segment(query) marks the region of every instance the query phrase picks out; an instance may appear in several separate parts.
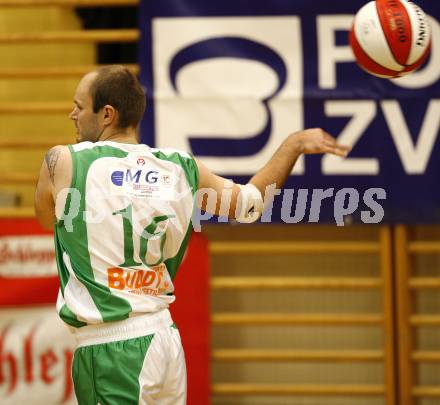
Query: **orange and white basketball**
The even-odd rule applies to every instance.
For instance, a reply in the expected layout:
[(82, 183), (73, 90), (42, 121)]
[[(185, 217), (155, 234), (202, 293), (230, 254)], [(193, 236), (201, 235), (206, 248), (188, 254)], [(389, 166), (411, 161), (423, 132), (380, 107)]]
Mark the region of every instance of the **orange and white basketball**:
[(369, 73), (379, 77), (389, 78), (403, 76), (415, 70), (421, 66), (429, 54), (431, 46), (431, 32), (427, 17), (421, 8), (409, 0), (376, 0), (368, 3), (359, 10), (355, 17), (350, 34), (350, 43), (358, 64)]

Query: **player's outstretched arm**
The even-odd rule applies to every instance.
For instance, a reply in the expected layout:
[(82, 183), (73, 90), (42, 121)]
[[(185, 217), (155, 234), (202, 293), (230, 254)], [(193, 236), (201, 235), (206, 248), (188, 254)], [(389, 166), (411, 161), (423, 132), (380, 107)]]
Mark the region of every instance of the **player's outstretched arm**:
[(220, 215), (246, 222), (246, 216), (254, 220), (258, 219), (258, 215), (248, 215), (263, 210), (263, 201), (267, 187), (274, 184), (276, 188), (281, 188), (284, 184), (301, 154), (317, 154), (330, 153), (344, 158), (352, 148), (337, 143), (331, 135), (319, 128), (295, 132), (287, 137), (264, 167), (257, 172), (246, 186), (235, 184), (231, 181), (212, 173), (198, 160), (197, 164), (199, 169), (199, 180), (198, 207), (215, 215)]
[(44, 229), (52, 229), (56, 221), (55, 210), (55, 201), (59, 191), (70, 185), (72, 170), (70, 152), (66, 146), (55, 146), (47, 152), (41, 166), (40, 172), (36, 187), (34, 200), (36, 217)]
[(267, 186), (275, 184), (276, 188), (281, 188), (284, 184), (301, 154), (321, 154), (328, 153), (343, 157), (347, 156), (351, 148), (337, 143), (335, 138), (320, 128), (314, 128), (296, 132), (288, 136), (264, 167), (261, 169), (251, 178), (250, 183), (254, 185), (262, 193), (263, 197)]

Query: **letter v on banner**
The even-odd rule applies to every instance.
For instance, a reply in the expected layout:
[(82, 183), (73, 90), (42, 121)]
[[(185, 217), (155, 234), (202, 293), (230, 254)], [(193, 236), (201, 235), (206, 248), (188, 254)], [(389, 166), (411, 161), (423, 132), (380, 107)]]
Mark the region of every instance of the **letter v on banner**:
[(407, 174), (423, 174), (425, 171), (432, 153), (434, 144), (437, 138), (440, 127), (440, 100), (432, 100), (430, 101), (416, 142), (413, 142), (407, 125), (398, 102), (394, 100), (381, 101), (383, 112), (404, 168)]

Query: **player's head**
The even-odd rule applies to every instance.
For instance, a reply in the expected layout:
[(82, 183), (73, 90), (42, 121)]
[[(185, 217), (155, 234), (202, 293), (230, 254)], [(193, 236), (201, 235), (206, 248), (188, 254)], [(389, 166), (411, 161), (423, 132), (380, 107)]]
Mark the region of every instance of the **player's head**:
[(85, 75), (81, 80), (77, 88), (74, 99), (75, 106), (70, 115), (76, 126), (78, 142), (87, 141), (97, 142), (104, 131), (108, 128), (123, 131), (129, 128), (137, 128), (145, 109), (146, 103), (145, 94), (136, 76), (127, 68), (117, 65), (100, 68)]

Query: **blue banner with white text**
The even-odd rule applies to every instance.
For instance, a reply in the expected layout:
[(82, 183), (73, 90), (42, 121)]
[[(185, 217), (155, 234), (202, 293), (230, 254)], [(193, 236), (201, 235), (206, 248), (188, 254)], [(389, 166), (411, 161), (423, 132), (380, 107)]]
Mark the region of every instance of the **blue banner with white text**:
[(440, 1), (418, 0), (417, 4), (429, 15), (432, 34), (432, 48), (430, 56), (420, 70), (405, 77), (391, 80), (375, 77), (358, 68), (348, 42), (348, 35), (354, 16), (367, 1), (252, 0), (143, 0), (140, 9), (141, 39), (139, 49), (141, 80), (147, 91), (148, 103), (141, 130), (143, 141), (153, 147), (182, 149), (191, 153), (216, 174), (244, 183), (267, 162), (288, 134), (306, 128), (321, 127), (337, 138), (339, 142), (354, 147), (347, 158), (325, 155), (301, 156), (283, 189), (274, 193), (273, 204), (268, 205), (260, 222), (311, 223), (440, 223), (440, 146), (438, 140), (440, 124)]

